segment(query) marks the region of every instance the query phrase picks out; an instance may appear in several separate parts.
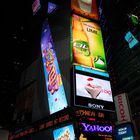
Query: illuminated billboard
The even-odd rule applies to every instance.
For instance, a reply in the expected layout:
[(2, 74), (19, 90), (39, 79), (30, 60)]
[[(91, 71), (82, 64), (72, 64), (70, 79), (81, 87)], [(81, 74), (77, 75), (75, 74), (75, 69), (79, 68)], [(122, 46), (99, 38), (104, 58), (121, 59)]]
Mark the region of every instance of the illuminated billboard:
[(91, 21), (91, 20), (75, 15), (72, 15), (72, 28), (71, 26), (72, 31), (71, 36), (72, 36), (71, 41), (71, 59), (73, 63), (73, 64), (78, 65), (84, 66), (90, 68), (102, 71), (106, 71), (107, 67), (105, 55), (103, 43), (101, 30), (100, 26), (96, 23)]
[(90, 140), (94, 139), (101, 140), (113, 140), (113, 136), (112, 138), (113, 133), (114, 129), (113, 131), (113, 125), (108, 123), (104, 123), (102, 122), (98, 123), (90, 121), (86, 122), (88, 121), (82, 121), (81, 123), (81, 121), (77, 124), (79, 124), (79, 129), (80, 131), (79, 136), (79, 140)]
[(79, 118), (80, 122), (82, 120), (86, 121), (84, 120), (89, 121), (90, 120), (91, 122), (91, 120), (96, 122), (99, 121), (97, 122), (102, 121), (100, 122), (105, 121), (107, 122), (108, 121), (109, 122), (113, 120), (112, 116), (114, 115), (114, 112), (111, 113), (110, 111), (109, 113), (106, 111), (96, 110), (92, 110), (89, 108), (79, 108), (81, 109), (78, 108), (75, 113), (77, 121)]
[(68, 125), (63, 127), (62, 127), (54, 130), (53, 132), (54, 140), (75, 140), (75, 136), (74, 129), (73, 125)]
[(117, 126), (115, 130), (116, 132), (115, 131), (116, 136), (115, 134), (116, 137), (116, 140), (134, 140), (134, 133), (132, 127), (132, 125), (130, 124), (125, 124)]
[(97, 78), (93, 77), (80, 74), (76, 74), (76, 95), (79, 96), (90, 98), (96, 99), (103, 100), (111, 102), (113, 102), (112, 95), (111, 87), (110, 85), (110, 81), (104, 80)]
[(99, 76), (89, 73), (77, 70), (74, 69), (74, 101), (74, 105), (82, 106), (95, 109), (102, 110), (113, 110), (114, 112), (114, 105), (113, 100), (111, 87), (109, 79), (107, 78), (102, 79), (103, 77)]
[(125, 36), (125, 40), (128, 42), (129, 46), (129, 48), (133, 48), (135, 45), (139, 43), (139, 42), (130, 31), (128, 32), (127, 32)]
[(71, 3), (71, 7), (72, 11), (76, 13), (86, 17), (89, 18), (97, 20), (99, 20), (98, 12), (97, 7), (96, 0), (72, 0)]
[(56, 56), (55, 49), (54, 51), (54, 46), (50, 30), (49, 25), (47, 20), (46, 20), (43, 25), (42, 31), (41, 42), (41, 47), (42, 55), (44, 70), (46, 86), (48, 98), (50, 113), (51, 114), (61, 110), (67, 107), (67, 102), (64, 89), (60, 72), (58, 62)]

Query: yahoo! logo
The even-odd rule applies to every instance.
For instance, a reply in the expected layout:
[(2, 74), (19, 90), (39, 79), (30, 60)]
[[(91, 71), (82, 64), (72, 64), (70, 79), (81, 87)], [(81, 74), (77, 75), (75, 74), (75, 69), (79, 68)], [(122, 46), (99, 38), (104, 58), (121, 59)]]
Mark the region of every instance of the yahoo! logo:
[(93, 125), (85, 123), (81, 123), (84, 129), (83, 131), (86, 132), (101, 132), (112, 133), (112, 126), (107, 126), (97, 125)]

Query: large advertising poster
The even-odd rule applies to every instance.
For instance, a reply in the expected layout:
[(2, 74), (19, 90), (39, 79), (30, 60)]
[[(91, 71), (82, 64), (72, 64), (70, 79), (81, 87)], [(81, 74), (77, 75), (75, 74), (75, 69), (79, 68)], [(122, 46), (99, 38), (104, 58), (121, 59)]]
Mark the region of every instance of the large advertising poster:
[(72, 31), (71, 50), (71, 54), (72, 60), (74, 64), (84, 66), (89, 68), (96, 69), (102, 71), (106, 71), (107, 67), (105, 55), (103, 43), (101, 30), (100, 26), (96, 23), (91, 21), (91, 20), (72, 14)]
[(49, 26), (48, 21), (46, 20), (43, 25), (42, 31), (41, 42), (41, 47), (43, 63), (45, 76), (45, 79), (47, 91), (49, 105), (50, 113), (51, 114), (61, 110), (67, 107), (67, 102), (64, 89), (60, 72), (56, 55), (54, 48), (54, 44), (53, 43), (51, 34)]
[(89, 108), (91, 108), (99, 110), (114, 111), (114, 106), (112, 94), (111, 85), (109, 79), (104, 77), (98, 76), (94, 74), (89, 73), (77, 70), (74, 69), (74, 83), (75, 81), (74, 88), (74, 105), (79, 106), (83, 106)]
[(54, 140), (75, 140), (75, 136), (74, 129), (73, 125), (67, 125), (69, 126), (65, 126), (54, 130), (53, 132)]
[(99, 20), (98, 12), (97, 7), (96, 0), (72, 0), (71, 3), (71, 7), (72, 11), (74, 11), (76, 13), (86, 17), (89, 18), (97, 20)]

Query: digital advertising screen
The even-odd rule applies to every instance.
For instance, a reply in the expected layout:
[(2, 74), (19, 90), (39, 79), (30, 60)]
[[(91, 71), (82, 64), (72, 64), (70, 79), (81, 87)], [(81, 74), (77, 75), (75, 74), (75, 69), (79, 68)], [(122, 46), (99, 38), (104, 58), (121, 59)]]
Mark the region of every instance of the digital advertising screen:
[(101, 29), (99, 25), (99, 24), (96, 23), (91, 21), (91, 20), (78, 16), (73, 14), (72, 16), (71, 35), (71, 59), (73, 64), (75, 65), (79, 65), (90, 68), (106, 72), (107, 68), (106, 60), (105, 55), (103, 43)]
[(124, 124), (117, 126), (115, 130), (116, 136), (116, 140), (134, 140), (134, 133), (132, 127), (132, 125), (130, 124)]
[(72, 125), (68, 125), (54, 130), (53, 132), (54, 140), (75, 140), (75, 134), (73, 125), (71, 124)]
[(139, 43), (139, 42), (130, 31), (128, 32), (127, 32), (125, 36), (125, 40), (128, 42), (129, 46), (129, 48), (133, 48), (135, 45)]
[(81, 15), (87, 18), (96, 19), (94, 20), (99, 20), (99, 17), (97, 7), (96, 0), (72, 0), (71, 3), (71, 8), (73, 12)]
[(104, 80), (97, 78), (93, 77), (80, 74), (77, 73), (76, 76), (76, 95), (79, 96), (90, 98), (101, 100), (110, 101), (108, 102), (113, 102), (112, 93), (110, 83), (110, 81)]
[(74, 88), (74, 104), (79, 106), (83, 106), (95, 109), (102, 110), (114, 110), (114, 106), (112, 94), (111, 85), (109, 79), (106, 78), (102, 79), (104, 77), (99, 77), (99, 76), (84, 72), (78, 70), (74, 70), (74, 83), (75, 81)]
[(54, 46), (51, 33), (50, 30), (48, 22), (48, 20), (44, 20), (46, 21), (43, 23), (42, 31), (41, 42), (41, 49), (43, 62), (45, 78), (47, 93), (49, 106), (50, 114), (52, 114), (65, 108), (68, 106), (64, 89), (60, 72), (58, 62), (56, 56), (55, 49), (54, 51)]
[(90, 121), (86, 122), (88, 121), (81, 121), (78, 123), (79, 127), (79, 132), (80, 132), (78, 137), (80, 138), (77, 140), (93, 140), (91, 139), (100, 140), (113, 140), (113, 137), (112, 137), (114, 130), (113, 125), (110, 123), (99, 123)]

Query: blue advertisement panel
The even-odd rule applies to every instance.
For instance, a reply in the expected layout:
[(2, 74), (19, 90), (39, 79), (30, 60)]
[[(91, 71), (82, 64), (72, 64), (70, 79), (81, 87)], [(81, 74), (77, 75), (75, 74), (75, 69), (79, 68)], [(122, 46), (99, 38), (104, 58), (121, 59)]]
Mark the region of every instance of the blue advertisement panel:
[(134, 135), (133, 130), (131, 124), (122, 124), (124, 125), (120, 125), (116, 127), (116, 140), (134, 140)]
[(129, 43), (129, 48), (133, 48), (135, 45), (139, 43), (139, 42), (130, 31), (128, 32), (127, 32), (125, 36), (125, 40)]
[(60, 72), (58, 62), (56, 56), (55, 49), (54, 51), (54, 46), (51, 33), (50, 30), (48, 22), (48, 20), (46, 20), (43, 25), (42, 29), (41, 44), (42, 57), (43, 61), (44, 70), (46, 86), (48, 98), (50, 113), (51, 114), (52, 114), (65, 108), (68, 106), (66, 98), (64, 89)]
[(89, 69), (89, 68), (78, 65), (75, 65), (75, 69), (78, 70), (85, 72), (91, 73), (102, 76), (107, 77), (109, 77), (109, 73), (100, 71), (93, 69)]
[(75, 135), (73, 125), (67, 125), (69, 126), (64, 126), (66, 127), (59, 128), (53, 131), (54, 139), (55, 140), (75, 140)]

